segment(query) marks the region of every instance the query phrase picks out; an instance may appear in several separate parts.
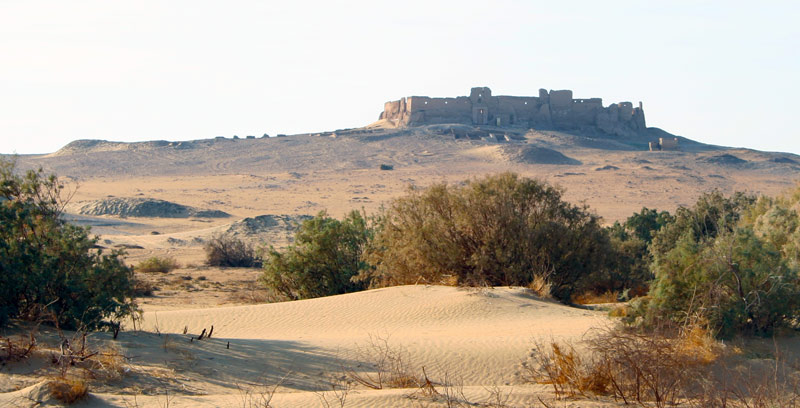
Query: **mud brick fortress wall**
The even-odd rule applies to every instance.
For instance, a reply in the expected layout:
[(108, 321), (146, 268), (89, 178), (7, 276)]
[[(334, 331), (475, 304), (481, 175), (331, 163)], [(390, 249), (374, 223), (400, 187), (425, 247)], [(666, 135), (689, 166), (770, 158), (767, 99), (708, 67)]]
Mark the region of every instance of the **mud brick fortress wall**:
[(647, 128), (641, 102), (635, 108), (631, 102), (621, 102), (604, 107), (600, 98), (574, 99), (571, 90), (550, 90), (540, 89), (538, 96), (493, 96), (489, 87), (472, 88), (469, 96), (442, 98), (434, 98), (422, 96), (409, 96), (396, 101), (386, 102), (380, 117), (399, 127), (433, 124), (456, 123), (480, 126), (514, 127), (565, 130), (585, 130), (592, 127), (608, 134), (622, 136), (637, 136)]

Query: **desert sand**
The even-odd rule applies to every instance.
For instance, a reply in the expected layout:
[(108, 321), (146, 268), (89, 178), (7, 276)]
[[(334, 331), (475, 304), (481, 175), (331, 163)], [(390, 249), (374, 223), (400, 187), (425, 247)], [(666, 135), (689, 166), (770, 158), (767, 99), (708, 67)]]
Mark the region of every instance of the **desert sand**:
[[(641, 144), (548, 131), (521, 131), (512, 142), (500, 143), (479, 139), (450, 139), (434, 127), (396, 129), (372, 128), (275, 138), (176, 142), (117, 143), (94, 141), (77, 141), (52, 154), (17, 157), (18, 166), (58, 173), (74, 193), (66, 212), (78, 224), (91, 226), (104, 248), (125, 248), (129, 265), (154, 255), (175, 257), (183, 266), (167, 274), (138, 274), (158, 287), (153, 296), (140, 299), (144, 317), (136, 326), (130, 321), (115, 342), (108, 333), (92, 333), (88, 340), (98, 348), (111, 347), (122, 357), (118, 378), (92, 381), (87, 406), (257, 406), (261, 398), (273, 393), (273, 407), (339, 406), (343, 396), (347, 407), (394, 406), (447, 406), (447, 394), (488, 406), (498, 398), (508, 406), (536, 406), (553, 398), (548, 386), (531, 384), (523, 379), (523, 365), (536, 341), (579, 340), (613, 321), (600, 311), (569, 307), (538, 298), (525, 288), (470, 289), (430, 286), (403, 286), (295, 302), (269, 303), (257, 281), (259, 270), (203, 267), (203, 242), (215, 234), (231, 231), (248, 218), (267, 215), (278, 220), (297, 220), (324, 210), (336, 218), (353, 209), (373, 212), (411, 187), (445, 181), (455, 183), (493, 173), (512, 171), (562, 186), (567, 201), (586, 203), (609, 224), (625, 218), (644, 206), (669, 211), (692, 203), (699, 194), (712, 190), (778, 194), (795, 185), (800, 174), (800, 156), (704, 145), (681, 138), (681, 151), (648, 152)], [(47, 363), (55, 336), (41, 327), (41, 346), (34, 358), (0, 369), (0, 406), (34, 406), (53, 403), (42, 382), (54, 372)], [(81, 214), (83, 208), (111, 198), (152, 198), (199, 209), (224, 211), (231, 216), (222, 218), (184, 217), (173, 218)], [(370, 379), (386, 350), (403, 362), (416, 379), (427, 374), (439, 394), (431, 396), (416, 388), (371, 388), (358, 383), (346, 392), (342, 390), (349, 371)], [(292, 238), (291, 223), (282, 221), (243, 237), (258, 245), (285, 246)], [(557, 406), (606, 406), (614, 401), (559, 401)], [(200, 333), (214, 325), (213, 337), (197, 340)], [(379, 170), (381, 164), (392, 166), (393, 170)]]
[[(509, 405), (529, 406), (537, 402), (537, 397), (547, 398), (547, 387), (527, 383), (522, 376), (521, 366), (536, 341), (580, 340), (590, 329), (608, 323), (604, 313), (568, 307), (536, 297), (523, 288), (491, 288), (473, 289), (419, 285), (387, 288), (310, 300), (256, 305), (146, 312), (140, 330), (123, 332), (113, 344), (126, 357), (124, 377), (93, 392), (88, 406), (133, 404), (134, 398), (140, 406), (163, 406), (169, 397), (169, 406), (245, 406), (249, 398), (259, 398), (265, 387), (278, 386), (272, 401), (275, 406), (297, 407), (324, 406), (320, 397), (333, 403), (336, 396), (331, 387), (350, 370), (373, 376), (384, 346), (401, 358), (415, 376), (425, 372), (442, 392), (463, 392), (471, 401), (490, 402), (499, 392)], [(444, 406), (443, 397), (431, 397), (414, 388), (375, 390), (359, 385), (348, 392), (346, 406)], [(21, 390), (0, 394), (0, 403), (12, 406), (35, 405), (35, 399), (46, 397), (33, 376), (21, 375), (4, 380), (4, 388), (19, 386)], [(90, 340), (99, 343), (112, 343), (106, 333), (97, 333)], [(196, 340), (200, 332), (214, 325), (211, 339)], [(24, 364), (38, 364), (35, 359)]]

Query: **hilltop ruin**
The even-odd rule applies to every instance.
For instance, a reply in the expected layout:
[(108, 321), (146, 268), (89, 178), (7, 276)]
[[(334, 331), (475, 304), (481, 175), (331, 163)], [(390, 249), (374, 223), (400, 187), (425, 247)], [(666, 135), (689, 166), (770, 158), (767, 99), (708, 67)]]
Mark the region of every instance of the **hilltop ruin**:
[(645, 118), (641, 102), (637, 108), (630, 102), (622, 102), (603, 107), (602, 98), (574, 99), (571, 90), (539, 90), (539, 96), (493, 96), (489, 87), (476, 87), (471, 89), (470, 96), (443, 98), (434, 98), (423, 96), (409, 96), (396, 101), (386, 102), (379, 119), (384, 120), (396, 127), (402, 127), (435, 124), (458, 124), (562, 130), (598, 130), (611, 135), (629, 137), (641, 135), (646, 129)]

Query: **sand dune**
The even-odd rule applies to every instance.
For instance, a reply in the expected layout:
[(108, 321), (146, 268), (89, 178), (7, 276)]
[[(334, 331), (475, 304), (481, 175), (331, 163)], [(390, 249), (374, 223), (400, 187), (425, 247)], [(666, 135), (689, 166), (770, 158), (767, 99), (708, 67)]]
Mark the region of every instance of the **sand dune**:
[(186, 326), (195, 336), (203, 329), (214, 325), (214, 338), (230, 340), (233, 349), (239, 340), (256, 340), (294, 342), (306, 348), (330, 354), (349, 355), (369, 342), (370, 336), (388, 339), (391, 343), (408, 351), (410, 359), (417, 364), (443, 367), (462, 374), (472, 384), (506, 383), (512, 367), (521, 361), (534, 338), (579, 338), (589, 329), (606, 320), (601, 313), (567, 307), (550, 301), (540, 300), (522, 288), (468, 289), (434, 286), (402, 286), (308, 300), (262, 305), (151, 312), (144, 314), (144, 330), (166, 333), (181, 333)]
[[(169, 406), (242, 406), (242, 389), (257, 389), (260, 384), (280, 384), (274, 397), (275, 406), (300, 407), (321, 406), (320, 397), (333, 399), (329, 378), (341, 377), (344, 369), (369, 374), (374, 372), (381, 347), (387, 347), (407, 361), (411, 373), (422, 375), (422, 368), (444, 393), (449, 383), (474, 401), (482, 402), (491, 397), (490, 388), (510, 395), (509, 401), (522, 405), (534, 402), (537, 395), (546, 395), (546, 386), (526, 384), (517, 373), (535, 341), (579, 339), (592, 329), (608, 322), (603, 313), (569, 307), (533, 296), (528, 289), (518, 288), (470, 289), (422, 285), (395, 287), (309, 300), (280, 303), (220, 308), (145, 312), (141, 328), (145, 331), (125, 331), (115, 343), (126, 356), (131, 356), (130, 373), (119, 383), (94, 391), (87, 406), (130, 405), (134, 397), (140, 406), (162, 406), (168, 391), (173, 392)], [(415, 388), (374, 390), (360, 385), (349, 392), (347, 407), (392, 406), (441, 406), (443, 401), (423, 395)], [(28, 395), (43, 401), (42, 384), (38, 383), (0, 396), (0, 404), (35, 406)], [(212, 339), (196, 340), (201, 329), (214, 327)]]

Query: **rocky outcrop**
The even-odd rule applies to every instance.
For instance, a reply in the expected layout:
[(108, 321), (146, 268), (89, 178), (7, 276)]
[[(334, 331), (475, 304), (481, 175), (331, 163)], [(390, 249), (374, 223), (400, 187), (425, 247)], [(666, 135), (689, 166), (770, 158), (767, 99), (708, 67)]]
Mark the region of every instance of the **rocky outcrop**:
[(207, 218), (224, 218), (231, 215), (219, 210), (199, 210), (191, 207), (162, 200), (147, 198), (118, 198), (114, 197), (96, 201), (83, 205), (78, 212), (83, 215), (113, 215), (123, 217), (143, 217), (166, 218), (186, 218), (190, 217)]
[(507, 145), (502, 147), (502, 152), (507, 159), (513, 162), (531, 164), (573, 165), (579, 165), (583, 163), (565, 155), (555, 150), (547, 148), (529, 145)]
[(421, 96), (413, 96), (385, 103), (384, 109), (379, 118), (398, 127), (437, 124), (464, 124), (476, 126), (486, 125), (491, 126), (563, 130), (595, 130), (614, 136), (629, 137), (638, 136), (647, 129), (642, 105), (635, 107), (629, 102), (622, 102), (604, 107), (600, 98), (574, 99), (570, 90), (539, 90), (539, 96), (493, 96), (490, 89), (486, 87), (472, 88), (469, 96), (450, 98), (433, 98)]
[(233, 236), (259, 245), (264, 243), (281, 245), (292, 241), (295, 232), (302, 222), (313, 217), (306, 215), (272, 215), (268, 214), (254, 217), (248, 217), (234, 223), (229, 227), (225, 233), (230, 236)]
[(742, 165), (748, 163), (748, 161), (735, 156), (730, 154), (721, 154), (707, 157), (699, 159), (701, 161), (718, 165), (729, 166), (735, 166)]

